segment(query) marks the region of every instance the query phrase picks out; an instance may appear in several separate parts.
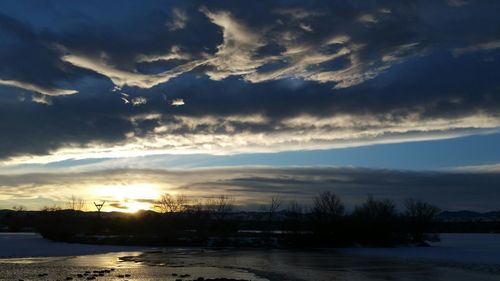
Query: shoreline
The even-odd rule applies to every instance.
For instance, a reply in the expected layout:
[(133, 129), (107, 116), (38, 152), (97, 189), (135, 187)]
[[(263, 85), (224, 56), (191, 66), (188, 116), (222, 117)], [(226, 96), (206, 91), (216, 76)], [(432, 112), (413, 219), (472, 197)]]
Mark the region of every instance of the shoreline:
[(148, 249), (147, 247), (129, 246), (104, 245), (58, 242), (45, 239), (40, 235), (34, 232), (10, 233), (4, 233), (0, 233), (0, 259), (15, 258), (28, 258), (78, 256), (86, 255), (101, 254), (116, 252), (133, 252), (142, 251)]

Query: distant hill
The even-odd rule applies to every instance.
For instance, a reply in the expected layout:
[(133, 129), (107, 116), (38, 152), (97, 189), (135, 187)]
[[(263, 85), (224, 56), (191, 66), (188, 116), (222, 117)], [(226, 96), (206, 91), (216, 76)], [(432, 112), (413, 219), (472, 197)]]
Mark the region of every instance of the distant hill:
[(437, 218), (439, 221), (448, 222), (468, 222), (472, 221), (489, 222), (500, 221), (500, 211), (495, 211), (482, 213), (473, 211), (462, 210), (460, 211), (444, 211), (439, 214)]

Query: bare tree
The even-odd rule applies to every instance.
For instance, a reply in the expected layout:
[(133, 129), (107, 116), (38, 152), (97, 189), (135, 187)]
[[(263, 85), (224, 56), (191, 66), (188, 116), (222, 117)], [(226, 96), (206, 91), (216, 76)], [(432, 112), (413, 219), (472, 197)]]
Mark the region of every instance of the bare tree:
[(317, 196), (313, 198), (313, 204), (312, 213), (318, 217), (323, 218), (337, 218), (343, 215), (345, 210), (344, 205), (338, 196), (330, 191), (326, 191)]
[(411, 229), (414, 242), (424, 242), (425, 238), (424, 234), (428, 229), (430, 225), (434, 220), (436, 216), (440, 211), (438, 207), (419, 200), (409, 199), (405, 201), (405, 215)]
[(301, 222), (303, 217), (303, 207), (295, 200), (291, 200), (288, 204), (285, 212), (286, 216), (286, 225), (291, 228), (291, 230), (297, 231), (301, 226)]
[(354, 216), (367, 221), (371, 222), (375, 222), (392, 221), (397, 216), (396, 205), (392, 201), (387, 199), (381, 200), (376, 200), (370, 195), (367, 200), (364, 204), (355, 208), (354, 212)]
[(297, 215), (301, 215), (303, 213), (303, 209), (301, 205), (295, 200), (290, 200), (292, 201), (289, 201), (286, 211), (291, 214)]
[(205, 206), (202, 202), (202, 201), (197, 199), (195, 200), (191, 200), (190, 204), (188, 205), (186, 205), (186, 211), (191, 214), (199, 214), (205, 211)]
[(71, 210), (80, 211), (84, 211), (86, 208), (86, 204), (85, 200), (82, 199), (74, 196), (75, 195), (72, 195), (66, 204), (66, 208)]
[(401, 227), (396, 205), (390, 199), (376, 200), (370, 195), (367, 200), (360, 206), (355, 207), (353, 214), (353, 219), (358, 228), (359, 233), (354, 233), (355, 236), (359, 235), (360, 243), (365, 244), (369, 244), (382, 246), (387, 246), (392, 245), (394, 241), (399, 240), (399, 230)]
[(272, 220), (273, 220), (277, 212), (281, 206), (283, 201), (281, 197), (278, 195), (273, 195), (271, 198), (271, 199), (268, 210), (267, 209), (270, 222)]
[(46, 212), (54, 212), (62, 210), (61, 206), (55, 205), (50, 206), (48, 205), (43, 207), (42, 206), (41, 211)]
[(170, 213), (183, 212), (187, 210), (188, 208), (188, 200), (186, 196), (181, 194), (175, 196), (175, 197), (167, 193), (164, 193), (160, 198), (160, 199), (154, 202), (154, 209), (158, 210), (159, 212), (166, 213)]
[(206, 205), (208, 211), (214, 215), (217, 219), (221, 220), (223, 219), (233, 210), (234, 206), (234, 197), (227, 195), (219, 195), (221, 196), (213, 197), (208, 199)]
[(409, 199), (405, 201), (405, 215), (410, 219), (414, 221), (418, 221), (426, 223), (432, 221), (435, 217), (440, 211), (438, 207), (419, 200)]

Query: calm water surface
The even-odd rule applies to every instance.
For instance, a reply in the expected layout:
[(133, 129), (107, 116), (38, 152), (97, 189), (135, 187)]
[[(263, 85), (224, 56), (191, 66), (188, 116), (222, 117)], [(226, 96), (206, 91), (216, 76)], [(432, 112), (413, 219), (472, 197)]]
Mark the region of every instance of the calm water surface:
[[(192, 280), (199, 277), (210, 278), (220, 277), (260, 281), (265, 280), (347, 280), (351, 281), (388, 280), (436, 281), (441, 280), (465, 281), (474, 280), (500, 280), (498, 273), (472, 270), (430, 263), (403, 261), (339, 254), (329, 250), (307, 251), (261, 250), (217, 250), (195, 249), (165, 249), (163, 250), (143, 253), (139, 252), (128, 252), (70, 257), (0, 259), (0, 280), (64, 280), (68, 277), (72, 277), (76, 280), (85, 280), (75, 275), (87, 271), (110, 269), (116, 269), (97, 278), (97, 280), (177, 280), (181, 274), (190, 274), (182, 280)], [(118, 278), (118, 275), (131, 274), (126, 278)], [(37, 277), (43, 273), (48, 273), (43, 277)]]

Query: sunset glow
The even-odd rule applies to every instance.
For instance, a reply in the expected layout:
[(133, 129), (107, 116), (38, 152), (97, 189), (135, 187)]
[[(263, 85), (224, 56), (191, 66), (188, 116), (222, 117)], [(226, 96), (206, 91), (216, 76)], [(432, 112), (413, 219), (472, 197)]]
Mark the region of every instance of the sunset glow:
[(102, 211), (111, 211), (134, 212), (141, 210), (148, 210), (152, 208), (152, 204), (154, 200), (158, 199), (161, 193), (156, 186), (149, 184), (133, 184), (129, 185), (107, 185), (95, 187), (91, 190), (92, 194), (91, 195), (103, 201), (107, 201)]

